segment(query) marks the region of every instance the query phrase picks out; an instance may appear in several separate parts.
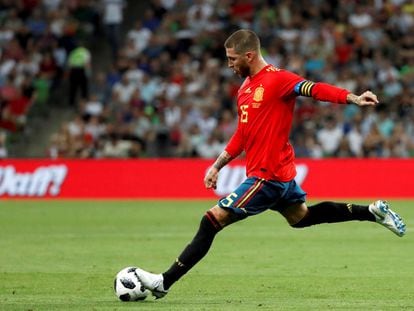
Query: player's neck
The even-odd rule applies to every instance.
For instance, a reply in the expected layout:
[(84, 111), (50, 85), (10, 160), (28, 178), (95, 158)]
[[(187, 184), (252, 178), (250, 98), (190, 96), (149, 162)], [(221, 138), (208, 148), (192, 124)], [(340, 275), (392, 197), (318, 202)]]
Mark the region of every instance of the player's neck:
[(269, 64), (262, 58), (259, 58), (256, 63), (252, 64), (249, 77), (252, 78), (264, 68)]

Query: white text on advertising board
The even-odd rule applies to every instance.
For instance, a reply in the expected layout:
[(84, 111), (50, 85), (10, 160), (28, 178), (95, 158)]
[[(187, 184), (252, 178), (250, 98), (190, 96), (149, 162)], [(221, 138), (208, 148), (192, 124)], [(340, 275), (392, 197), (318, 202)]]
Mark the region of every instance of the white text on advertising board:
[(9, 165), (8, 166), (0, 167), (0, 195), (17, 196), (40, 197), (48, 195), (57, 196), (60, 192), (61, 186), (66, 178), (68, 169), (67, 169), (66, 165), (53, 165), (38, 167), (32, 172), (16, 172), (15, 166)]

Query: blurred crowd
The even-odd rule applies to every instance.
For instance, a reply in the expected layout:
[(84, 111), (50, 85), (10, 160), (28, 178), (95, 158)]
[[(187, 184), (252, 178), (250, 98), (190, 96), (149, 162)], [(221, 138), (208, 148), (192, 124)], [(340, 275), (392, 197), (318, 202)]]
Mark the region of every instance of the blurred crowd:
[[(312, 81), (323, 81), (348, 89), (357, 94), (369, 89), (378, 95), (381, 104), (373, 108), (360, 108), (353, 105), (334, 105), (303, 97), (298, 97), (291, 139), (297, 156), (313, 158), (334, 157), (414, 157), (414, 5), (412, 1), (396, 0), (346, 1), (290, 0), (151, 0), (147, 9), (142, 12), (128, 12), (128, 2), (120, 0), (84, 1), (71, 1), (45, 0), (42, 20), (35, 9), (24, 19), (13, 10), (8, 10), (8, 18), (4, 18), (0, 31), (0, 42), (2, 46), (2, 62), (0, 66), (1, 88), (16, 84), (15, 75), (5, 74), (8, 59), (6, 49), (26, 51), (18, 61), (25, 65), (29, 56), (40, 55), (43, 61), (52, 59), (58, 68), (68, 68), (79, 75), (72, 80), (69, 102), (78, 113), (74, 119), (64, 123), (59, 131), (51, 135), (47, 156), (54, 158), (200, 157), (213, 158), (220, 154), (237, 125), (235, 97), (241, 81), (227, 66), (223, 43), (229, 34), (240, 28), (250, 28), (261, 36), (263, 54), (268, 62), (301, 75)], [(90, 67), (91, 54), (86, 46), (75, 45), (68, 49), (61, 40), (46, 39), (64, 36), (73, 23), (93, 35), (98, 13), (101, 17), (113, 58), (108, 59), (109, 71)], [(136, 20), (132, 28), (121, 34), (120, 26), (126, 13), (134, 14)], [(44, 39), (30, 45), (19, 40), (21, 27), (32, 35)], [(88, 14), (75, 14), (69, 3), (94, 8), (99, 4), (104, 7), (103, 11), (89, 9)], [(34, 79), (50, 75), (41, 72), (39, 65), (33, 75)], [(21, 88), (35, 83), (26, 83), (25, 74), (18, 82)], [(69, 56), (76, 48), (80, 49), (75, 55)], [(40, 94), (37, 89), (30, 94)], [(7, 104), (1, 113), (7, 112)], [(43, 19), (44, 29), (39, 26)], [(20, 18), (12, 19), (13, 14)]]
[(39, 115), (47, 116), (51, 96), (56, 95), (62, 101), (63, 94), (53, 94), (60, 89), (62, 82), (67, 75), (71, 75), (68, 61), (84, 42), (94, 37), (99, 25), (100, 7), (92, 1), (34, 0), (1, 0), (0, 5), (0, 159), (8, 156), (6, 140), (8, 135), (23, 131), (30, 113), (34, 111)]

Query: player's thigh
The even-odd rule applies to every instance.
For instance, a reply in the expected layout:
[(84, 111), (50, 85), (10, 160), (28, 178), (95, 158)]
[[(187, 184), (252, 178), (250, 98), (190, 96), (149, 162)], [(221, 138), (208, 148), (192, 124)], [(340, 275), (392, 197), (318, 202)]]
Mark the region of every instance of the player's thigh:
[(232, 222), (246, 218), (246, 217), (256, 215), (268, 209), (278, 201), (282, 195), (283, 189), (277, 188), (270, 182), (260, 178), (252, 177), (248, 178), (231, 193), (225, 197), (220, 199), (216, 207), (223, 209), (226, 216), (228, 212)]
[(306, 199), (306, 192), (297, 184), (295, 180), (292, 180), (288, 182), (273, 182), (275, 186), (283, 188), (283, 194), (279, 200), (275, 204), (271, 209), (279, 212), (285, 217), (289, 224), (294, 224), (298, 222), (305, 216), (307, 212)]

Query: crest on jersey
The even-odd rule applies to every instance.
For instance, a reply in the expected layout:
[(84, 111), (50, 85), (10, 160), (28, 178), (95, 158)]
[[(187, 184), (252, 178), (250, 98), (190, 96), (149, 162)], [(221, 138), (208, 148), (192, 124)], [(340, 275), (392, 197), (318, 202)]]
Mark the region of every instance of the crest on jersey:
[(259, 102), (263, 100), (264, 90), (265, 89), (261, 86), (260, 86), (256, 88), (254, 93), (253, 100), (257, 102)]

